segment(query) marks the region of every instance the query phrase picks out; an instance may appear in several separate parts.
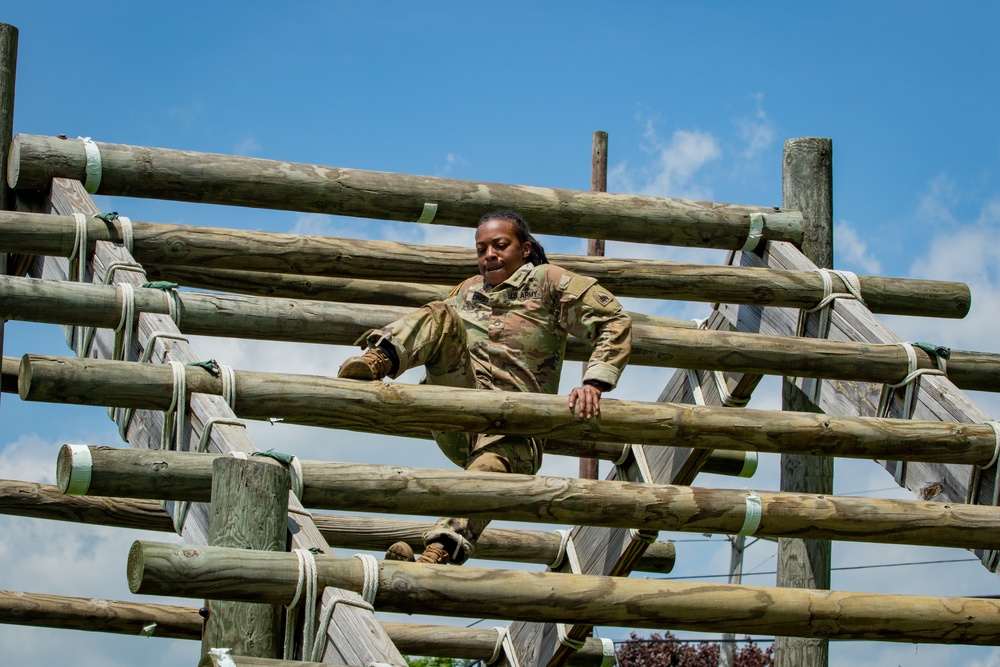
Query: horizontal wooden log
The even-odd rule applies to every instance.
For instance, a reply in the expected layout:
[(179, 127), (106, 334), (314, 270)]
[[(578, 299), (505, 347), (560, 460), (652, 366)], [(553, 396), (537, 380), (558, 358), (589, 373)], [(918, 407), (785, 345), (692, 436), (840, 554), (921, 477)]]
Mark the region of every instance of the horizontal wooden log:
[[(157, 501), (131, 498), (67, 495), (61, 492), (57, 486), (11, 480), (0, 480), (0, 514), (145, 530), (174, 532), (172, 520)], [(410, 543), (417, 551), (423, 546), (422, 535), (432, 527), (432, 523), (368, 516), (314, 513), (312, 519), (330, 547), (339, 548), (385, 551), (389, 545), (401, 540)], [(558, 555), (561, 537), (553, 532), (508, 529), (491, 527), (486, 529), (478, 541), (474, 557), (483, 559), (546, 564), (554, 563)], [(650, 545), (636, 569), (644, 572), (669, 573), (675, 565), (676, 551), (672, 542), (658, 541)]]
[[(423, 217), (428, 203), (437, 207), (429, 223), (474, 227), (485, 211), (502, 208), (518, 209), (539, 233), (669, 245), (737, 249), (743, 246), (750, 230), (750, 214), (765, 214), (763, 239), (802, 242), (802, 215), (769, 207), (744, 206), (688, 200), (467, 181), (284, 162), (254, 158), (96, 142), (101, 155), (102, 171), (98, 194), (299, 211), (414, 222)], [(13, 189), (45, 189), (54, 177), (86, 181), (87, 157), (83, 141), (21, 134), (12, 139), (6, 180)]]
[(226, 652), (225, 654), (208, 652), (204, 655), (198, 663), (198, 667), (350, 667), (342, 663), (325, 661), (319, 662), (265, 658), (237, 655)]
[[(463, 616), (650, 628), (910, 642), (979, 644), (1000, 644), (1000, 600), (837, 592), (549, 573), (438, 566), (384, 561), (380, 565), (375, 607), (385, 611)], [(129, 553), (128, 582), (133, 593), (217, 599), (221, 598), (281, 604), (289, 603), (296, 589), (298, 567), (296, 555), (142, 542), (134, 543)], [(317, 556), (318, 586), (332, 585), (360, 592), (364, 583), (363, 565), (357, 559)]]
[[(691, 532), (736, 534), (742, 530), (750, 508), (749, 491), (609, 481), (312, 461), (301, 461), (304, 487), (300, 499), (307, 508), (398, 514), (501, 518), (505, 520)], [(1000, 548), (1000, 507), (761, 491), (757, 494), (762, 518), (754, 534), (769, 537), (793, 537), (968, 548)], [(219, 455), (161, 451), (153, 452), (92, 447), (81, 453), (65, 445), (58, 456), (57, 477), (59, 489), (80, 493), (203, 502), (210, 499), (212, 462)], [(89, 475), (89, 487), (79, 486)]]
[[(908, 375), (907, 353), (899, 346), (690, 329), (634, 324), (631, 364), (680, 368), (874, 382), (896, 382)], [(395, 307), (203, 294), (183, 293), (180, 325), (184, 333), (331, 344), (352, 344), (364, 331), (386, 325), (409, 311)], [(121, 298), (113, 286), (84, 285), (0, 276), (0, 317), (86, 326), (116, 327), (121, 318)], [(952, 350), (948, 364), (948, 378), (959, 388), (1000, 392), (1000, 354)], [(168, 296), (156, 290), (139, 289), (136, 298), (137, 309), (155, 313), (166, 312)], [(567, 359), (580, 360), (589, 358), (590, 346), (582, 340), (570, 339), (567, 346)], [(916, 349), (919, 368), (937, 368), (926, 352)]]
[(197, 608), (99, 599), (72, 597), (9, 591), (0, 591), (0, 623), (28, 626), (58, 628), (131, 635), (139, 636), (147, 626), (156, 625), (147, 631), (147, 636), (180, 639), (200, 639), (203, 619), (199, 616)]
[[(463, 389), (398, 383), (369, 383), (315, 376), (302, 376), (236, 371), (236, 415), (250, 419), (283, 418), (286, 422), (396, 435), (424, 437), (429, 430), (480, 433), (503, 433), (569, 440), (586, 440), (746, 451), (788, 452), (862, 458), (947, 461), (986, 465), (997, 451), (995, 433), (989, 425), (868, 418), (843, 418), (819, 414), (708, 407), (603, 399), (599, 419), (578, 420), (566, 407), (565, 396)], [(19, 396), (24, 400), (122, 407), (149, 410), (166, 410), (172, 402), (173, 374), (168, 365), (35, 355), (24, 355), (19, 372)], [(185, 367), (188, 392), (221, 395), (221, 381), (204, 368)]]
[[(155, 623), (149, 637), (191, 640), (201, 640), (203, 620), (197, 607), (192, 607), (9, 591), (0, 591), (0, 623), (27, 626), (129, 635), (139, 635), (143, 628)], [(399, 650), (405, 654), (486, 661), (491, 656), (498, 636), (495, 630), (423, 624), (383, 623), (382, 627)], [(572, 664), (578, 667), (599, 667), (603, 659), (601, 640), (593, 638), (587, 641)]]
[(17, 378), (20, 359), (15, 357), (3, 356), (0, 362), (0, 392), (5, 393), (17, 393)]
[[(447, 294), (454, 285), (479, 271), (473, 250), (446, 246), (434, 246), (151, 223), (134, 221), (134, 258), (145, 266), (154, 267), (158, 277), (176, 278), (181, 282), (210, 288), (267, 295), (414, 306)], [(552, 263), (594, 278), (618, 296), (807, 308), (815, 306), (824, 296), (822, 278), (817, 272), (705, 265), (663, 261), (551, 254)], [(861, 294), (874, 313), (963, 318), (969, 310), (971, 298), (968, 286), (962, 283), (860, 275)], [(69, 216), (0, 212), (0, 247), (2, 251), (42, 255), (68, 256), (74, 247), (75, 221)], [(106, 241), (121, 242), (121, 222), (88, 221), (88, 242)], [(392, 282), (431, 283), (447, 286), (443, 288), (392, 286)], [(835, 292), (845, 289), (839, 277), (833, 277)], [(374, 288), (363, 279), (376, 281)]]

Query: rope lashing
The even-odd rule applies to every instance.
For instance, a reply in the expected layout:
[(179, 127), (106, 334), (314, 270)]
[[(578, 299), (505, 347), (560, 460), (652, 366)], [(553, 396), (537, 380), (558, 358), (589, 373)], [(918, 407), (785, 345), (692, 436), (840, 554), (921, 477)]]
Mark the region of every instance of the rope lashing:
[(89, 137), (81, 137), (77, 138), (82, 140), (86, 155), (86, 176), (84, 184), (85, 190), (90, 194), (96, 194), (99, 188), (102, 177), (102, 160), (100, 150), (94, 141)]
[[(907, 342), (896, 343), (905, 351), (907, 359), (907, 374), (902, 380), (896, 383), (887, 383), (883, 385), (876, 416), (882, 418), (889, 416), (892, 399), (896, 389), (905, 387), (903, 406), (903, 418), (908, 419), (912, 417), (916, 404), (916, 399), (920, 376), (931, 375), (947, 377), (947, 361), (950, 351), (946, 348), (938, 348), (925, 343), (912, 344)], [(916, 345), (927, 352), (935, 361), (937, 368), (933, 369), (919, 368), (915, 350)], [(943, 351), (938, 354), (937, 350)]]
[[(290, 490), (299, 500), (303, 496), (304, 490), (304, 477), (301, 462), (298, 457), (270, 449), (263, 452), (256, 452), (251, 455), (255, 457), (266, 457), (271, 458), (289, 466), (290, 484)], [(311, 513), (305, 512), (298, 512), (291, 508), (289, 511), (311, 516)]]
[(172, 397), (170, 405), (164, 413), (164, 422), (162, 433), (160, 450), (181, 450), (180, 444), (183, 438), (186, 422), (186, 405), (187, 401), (186, 374), (185, 365), (181, 362), (172, 360), (167, 363), (171, 366), (173, 377)]
[[(556, 533), (560, 535), (561, 539), (557, 558), (549, 568), (553, 570), (562, 565), (563, 558), (567, 559), (572, 574), (583, 574), (582, 566), (570, 530), (557, 530)], [(575, 651), (583, 648), (585, 641), (572, 638), (568, 635), (572, 627), (562, 623), (556, 623), (558, 640), (561, 644)]]
[(98, 214), (93, 217), (99, 219), (107, 223), (119, 222), (123, 245), (130, 255), (134, 255), (134, 230), (131, 219), (126, 216), (120, 216), (117, 211), (104, 214)]
[(984, 469), (989, 468), (995, 464), (1000, 456), (1000, 422), (993, 420), (986, 422), (993, 429), (995, 437), (995, 447), (993, 455), (990, 461), (985, 465), (980, 467)]
[(299, 601), (304, 592), (305, 596), (302, 612), (304, 614), (302, 644), (302, 661), (319, 661), (326, 643), (325, 638), (336, 604), (341, 603), (373, 611), (373, 602), (378, 589), (378, 564), (374, 557), (364, 554), (356, 554), (355, 557), (362, 561), (364, 572), (364, 599), (344, 596), (336, 596), (323, 605), (320, 614), (320, 625), (318, 633), (316, 627), (316, 612), (318, 577), (314, 554), (308, 549), (294, 549), (298, 563), (298, 579), (295, 593), (291, 602), (285, 607), (287, 612), (284, 648), (284, 659), (291, 660), (294, 647), (294, 630), (296, 617), (299, 612)]
[[(149, 336), (146, 343), (146, 347), (140, 360), (141, 363), (148, 363), (152, 355), (156, 341), (161, 338), (166, 339), (171, 339), (183, 342), (189, 342), (187, 337), (175, 333), (163, 331), (154, 331)], [(130, 425), (134, 410), (130, 408), (123, 409), (115, 408), (113, 418), (118, 425), (120, 437), (127, 442), (127, 431)]]
[(752, 536), (758, 530), (762, 516), (762, 502), (759, 496), (753, 491), (749, 491), (746, 500), (744, 523), (741, 529), (737, 534), (739, 536)]
[(766, 219), (764, 213), (750, 213), (750, 222), (747, 239), (740, 251), (749, 252), (755, 250), (763, 235)]
[(218, 667), (237, 667), (229, 654), (232, 649), (230, 648), (211, 648), (208, 653), (217, 657), (217, 661)]
[(235, 372), (232, 366), (221, 364), (219, 366), (221, 374), (222, 386), (222, 396), (231, 409), (235, 412), (236, 398), (236, 393), (237, 389)]
[[(818, 268), (814, 271), (820, 274), (823, 285), (823, 298), (813, 307), (800, 309), (796, 332), (796, 336), (802, 337), (805, 333), (806, 314), (819, 311), (818, 338), (824, 338), (828, 336), (830, 317), (830, 307), (837, 299), (846, 299), (855, 300), (863, 305), (867, 305), (862, 297), (860, 281), (855, 274), (849, 271)], [(842, 281), (847, 291), (834, 293), (832, 276), (836, 275)]]
[(516, 649), (512, 640), (508, 627), (502, 626), (492, 628), (499, 634), (492, 654), (490, 658), (486, 660), (485, 664), (488, 665), (494, 664), (504, 653), (511, 667), (520, 667)]
[[(87, 225), (87, 218), (81, 213), (74, 213), (75, 228), (74, 243), (69, 257), (68, 278), (80, 283), (85, 282), (87, 263), (88, 232)], [(66, 331), (66, 344), (80, 356), (83, 349), (82, 330), (75, 326), (69, 326)]]

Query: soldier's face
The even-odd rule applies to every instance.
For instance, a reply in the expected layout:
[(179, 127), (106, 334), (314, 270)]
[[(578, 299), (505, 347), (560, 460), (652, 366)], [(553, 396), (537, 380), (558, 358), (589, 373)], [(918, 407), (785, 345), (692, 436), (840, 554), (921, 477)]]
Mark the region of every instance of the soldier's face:
[(520, 267), (525, 264), (531, 249), (531, 242), (519, 243), (513, 223), (507, 220), (493, 219), (480, 224), (476, 232), (476, 249), (480, 272), (491, 286), (498, 285), (508, 278)]

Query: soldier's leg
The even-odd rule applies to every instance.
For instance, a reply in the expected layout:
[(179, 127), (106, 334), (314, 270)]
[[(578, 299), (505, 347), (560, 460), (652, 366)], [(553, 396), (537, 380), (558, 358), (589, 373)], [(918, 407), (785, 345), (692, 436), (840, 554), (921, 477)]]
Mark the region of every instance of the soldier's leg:
[[(466, 469), (470, 471), (534, 474), (541, 465), (542, 443), (536, 439), (514, 436), (484, 435), (477, 438), (471, 457)], [(462, 564), (473, 554), (475, 543), (489, 523), (489, 519), (475, 518), (446, 517), (439, 519), (431, 530), (424, 534), (425, 552), (417, 562), (445, 564), (449, 563)]]

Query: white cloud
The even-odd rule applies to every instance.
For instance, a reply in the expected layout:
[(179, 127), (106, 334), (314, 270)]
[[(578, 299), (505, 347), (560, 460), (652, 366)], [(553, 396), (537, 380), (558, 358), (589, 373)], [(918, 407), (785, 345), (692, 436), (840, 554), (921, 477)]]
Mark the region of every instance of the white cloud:
[(697, 130), (675, 130), (669, 142), (665, 142), (657, 133), (652, 121), (647, 121), (644, 137), (648, 145), (643, 149), (653, 156), (652, 163), (636, 169), (631, 168), (624, 162), (617, 165), (610, 170), (608, 176), (611, 191), (632, 192), (643, 195), (697, 199), (707, 199), (711, 197), (711, 189), (695, 182), (695, 175), (708, 163), (722, 156), (718, 140), (710, 133)]
[(446, 155), (444, 166), (440, 169), (436, 175), (442, 177), (450, 176), (457, 169), (463, 168), (469, 165), (469, 161), (460, 155), (450, 152)]
[(931, 181), (927, 191), (921, 196), (917, 210), (917, 218), (923, 222), (934, 224), (945, 224), (952, 225), (958, 223), (952, 211), (958, 203), (956, 192), (956, 185), (946, 174), (940, 174)]
[(870, 275), (879, 275), (882, 270), (881, 263), (870, 251), (866, 242), (849, 222), (842, 220), (834, 226), (834, 246), (837, 266), (841, 267), (845, 265), (851, 268), (857, 268), (860, 272)]
[(745, 158), (751, 159), (770, 146), (774, 140), (775, 134), (774, 126), (763, 109), (763, 92), (753, 95), (756, 107), (753, 116), (737, 119), (736, 123), (738, 135), (745, 145), (741, 155)]
[(233, 145), (233, 152), (235, 155), (248, 156), (259, 154), (262, 148), (262, 147), (253, 137), (244, 137)]

